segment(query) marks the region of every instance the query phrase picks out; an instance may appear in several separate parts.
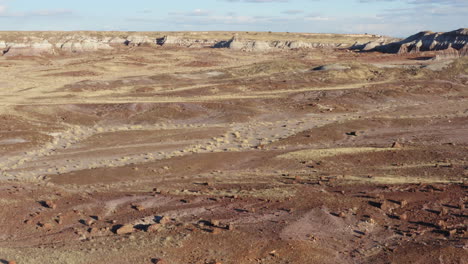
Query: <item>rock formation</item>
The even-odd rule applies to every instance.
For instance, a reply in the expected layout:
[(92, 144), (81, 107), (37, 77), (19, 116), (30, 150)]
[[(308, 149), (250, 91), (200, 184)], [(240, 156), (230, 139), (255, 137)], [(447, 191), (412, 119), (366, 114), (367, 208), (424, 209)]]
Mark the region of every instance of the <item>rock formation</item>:
[(82, 52), (89, 52), (101, 50), (108, 50), (113, 48), (107, 43), (105, 43), (96, 39), (88, 39), (84, 38), (86, 39), (74, 39), (66, 41), (62, 43), (58, 43), (57, 42), (56, 47), (65, 52), (79, 53)]
[(241, 40), (234, 36), (231, 40), (227, 41), (221, 41), (214, 45), (215, 48), (227, 48), (235, 50), (250, 51), (263, 52), (268, 51), (272, 48), (268, 42), (264, 41), (245, 40)]
[(452, 46), (444, 50), (438, 51), (437, 52), (435, 59), (436, 60), (450, 59), (454, 59), (466, 56), (468, 56), (468, 44), (466, 44), (462, 47), (464, 48), (459, 49), (459, 50), (452, 48)]
[[(301, 36), (301, 40), (276, 40), (270, 36), (266, 38), (254, 39), (239, 38), (237, 35), (228, 40), (222, 40), (206, 37), (201, 37), (197, 38), (195, 34), (184, 34), (176, 33), (172, 36), (168, 35), (160, 38), (143, 34), (129, 33), (125, 36), (122, 32), (117, 33), (87, 32), (55, 33), (33, 32), (26, 35), (19, 33), (8, 33), (0, 34), (0, 55), (11, 56), (21, 55), (34, 56), (69, 53), (76, 53), (111, 50), (115, 48), (122, 48), (127, 46), (136, 47), (144, 45), (157, 45), (170, 47), (191, 48), (225, 48), (242, 51), (251, 52), (261, 52), (304, 49), (325, 48), (345, 48), (350, 46), (347, 36), (340, 36), (348, 43), (330, 43), (330, 38), (335, 36), (332, 34), (317, 34), (319, 37), (312, 34)], [(381, 36), (352, 35), (348, 37), (373, 39)], [(371, 43), (366, 45), (365, 50), (372, 48), (376, 45)], [(326, 41), (320, 42), (322, 36)]]
[(216, 40), (200, 39), (183, 38), (179, 37), (171, 36), (165, 36), (162, 38), (158, 38), (156, 41), (157, 44), (163, 46), (174, 46), (191, 48), (195, 48), (212, 47), (217, 42)]
[(153, 39), (147, 36), (139, 35), (131, 35), (126, 38), (126, 40), (124, 40), (124, 44), (128, 45), (137, 46), (143, 45), (146, 44), (154, 44), (156, 43), (155, 39)]
[(468, 28), (464, 28), (449, 32), (436, 33), (428, 31), (421, 32), (411, 36), (403, 40), (386, 43), (368, 43), (359, 47), (356, 44), (354, 47), (362, 51), (378, 51), (386, 53), (406, 54), (427, 51), (445, 51), (446, 55), (455, 56), (464, 56), (468, 42)]
[(272, 41), (250, 40), (244, 40), (234, 37), (227, 41), (221, 41), (217, 43), (212, 47), (217, 48), (227, 48), (235, 50), (249, 51), (258, 52), (263, 52), (273, 50), (284, 50), (301, 49), (324, 48), (336, 48), (344, 46), (344, 44), (326, 43), (316, 43), (300, 41)]
[(53, 45), (46, 40), (42, 39), (34, 38), (26, 38), (22, 40), (15, 42), (10, 42), (0, 41), (0, 50), (3, 55), (15, 56), (22, 55), (29, 56), (33, 56), (45, 54), (53, 54), (54, 52)]

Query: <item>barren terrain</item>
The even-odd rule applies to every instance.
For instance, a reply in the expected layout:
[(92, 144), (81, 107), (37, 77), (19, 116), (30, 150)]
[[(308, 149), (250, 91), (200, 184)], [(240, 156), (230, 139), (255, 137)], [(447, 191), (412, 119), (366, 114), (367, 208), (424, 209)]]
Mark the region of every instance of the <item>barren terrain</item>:
[[(0, 57), (0, 263), (160, 263), (182, 264), (307, 263), (466, 263), (467, 255), (468, 99), (468, 57), (433, 61), (434, 51), (395, 55), (372, 52), (355, 52), (340, 48), (295, 49), (286, 51), (245, 52), (240, 50), (142, 45), (126, 46), (86, 53)], [(287, 35), (283, 33), (259, 33), (257, 39), (312, 39), (325, 43), (354, 43), (356, 36), (318, 35)], [(205, 33), (202, 37), (229, 38), (226, 32)], [(52, 33), (2, 33), (13, 39), (19, 34), (53, 34)]]

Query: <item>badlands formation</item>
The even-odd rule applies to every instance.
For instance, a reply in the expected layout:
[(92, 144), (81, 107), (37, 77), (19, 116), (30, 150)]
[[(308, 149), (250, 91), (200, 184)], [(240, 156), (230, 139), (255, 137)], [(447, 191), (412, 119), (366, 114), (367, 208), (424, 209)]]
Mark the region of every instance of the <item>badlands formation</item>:
[(377, 35), (353, 35), (243, 32), (0, 32), (0, 225), (0, 263), (94, 263), (247, 264), (328, 263), (467, 263), (468, 85), (467, 28), (445, 33), (422, 32), (403, 40)]

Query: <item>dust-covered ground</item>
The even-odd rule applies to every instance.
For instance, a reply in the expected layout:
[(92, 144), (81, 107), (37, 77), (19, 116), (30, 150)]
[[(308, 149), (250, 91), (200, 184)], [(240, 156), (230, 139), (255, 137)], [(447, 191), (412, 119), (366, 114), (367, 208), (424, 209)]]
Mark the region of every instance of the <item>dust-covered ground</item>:
[(428, 59), (434, 54), (397, 55), (373, 53), (357, 53), (344, 50), (320, 49), (257, 53), (205, 48), (168, 48), (147, 46), (122, 48), (104, 52), (46, 57), (0, 57), (0, 263), (150, 263), (193, 264), (236, 263), (467, 263), (467, 249), (468, 105), (468, 60), (436, 61)]

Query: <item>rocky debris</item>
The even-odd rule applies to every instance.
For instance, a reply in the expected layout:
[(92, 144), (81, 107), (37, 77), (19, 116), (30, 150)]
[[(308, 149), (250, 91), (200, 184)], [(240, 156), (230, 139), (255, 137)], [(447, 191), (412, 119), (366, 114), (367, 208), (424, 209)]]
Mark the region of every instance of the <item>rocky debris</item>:
[(408, 216), (406, 212), (401, 214), (398, 216), (399, 219), (404, 221), (408, 219)]
[(219, 227), (220, 225), (220, 221), (218, 220), (212, 220), (208, 223), (212, 226), (215, 227)]
[(407, 206), (408, 204), (409, 203), (405, 200), (401, 200), (399, 203), (401, 208), (403, 208)]
[(146, 209), (141, 205), (137, 204), (133, 204), (131, 205), (132, 209), (134, 209), (138, 211), (143, 211)]
[(445, 216), (449, 214), (449, 213), (448, 209), (444, 207), (444, 208), (441, 209), (439, 215), (441, 216)]
[(56, 209), (57, 206), (55, 202), (50, 200), (47, 200), (40, 203), (44, 204), (42, 205), (44, 206), (51, 209)]
[(464, 210), (465, 210), (466, 206), (465, 208), (465, 202), (464, 201), (460, 201), (458, 205), (459, 209)]
[(156, 232), (160, 229), (162, 225), (160, 224), (151, 224), (153, 225), (149, 225), (146, 230), (146, 232), (152, 233)]
[(399, 142), (395, 142), (392, 144), (392, 148), (398, 148), (396, 149), (401, 148), (403, 147)]
[(376, 202), (370, 201), (369, 204), (375, 207), (379, 208), (385, 212), (389, 212), (393, 210), (396, 207), (389, 202), (385, 200), (386, 201)]
[(445, 51), (439, 58), (446, 56), (466, 56), (467, 52), (468, 36), (468, 28), (462, 28), (460, 29), (448, 32), (438, 32), (438, 33), (427, 31), (420, 32), (405, 39), (388, 43), (383, 43), (379, 45), (375, 45), (378, 43), (369, 43), (368, 44), (357, 48), (362, 51), (378, 51), (386, 53), (406, 54), (427, 51)]
[(447, 227), (447, 223), (443, 220), (438, 220), (436, 226), (440, 229), (446, 229)]
[(125, 224), (127, 225), (122, 225), (118, 227), (115, 229), (115, 233), (119, 235), (127, 234), (135, 232), (135, 230), (134, 226), (130, 224)]
[(97, 228), (89, 228), (88, 231), (90, 234), (94, 235), (98, 234), (100, 230)]
[(164, 225), (165, 225), (171, 222), (171, 219), (170, 218), (166, 216), (163, 216), (159, 218), (158, 223)]
[(52, 230), (53, 226), (52, 224), (48, 223), (38, 222), (37, 225), (42, 228), (49, 231), (50, 230)]

